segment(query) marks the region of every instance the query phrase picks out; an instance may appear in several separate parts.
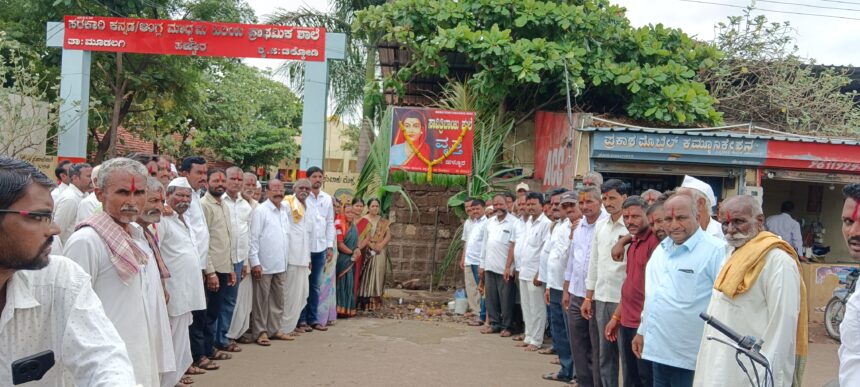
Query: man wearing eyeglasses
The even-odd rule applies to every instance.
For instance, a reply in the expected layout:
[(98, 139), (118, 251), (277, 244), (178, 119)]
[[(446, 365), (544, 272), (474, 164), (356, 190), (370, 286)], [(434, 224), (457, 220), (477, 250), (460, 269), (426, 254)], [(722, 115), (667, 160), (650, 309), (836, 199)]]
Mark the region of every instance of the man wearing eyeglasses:
[(101, 304), (90, 286), (90, 277), (77, 265), (67, 258), (51, 254), (51, 244), (60, 231), (51, 218), (53, 203), (50, 193), (54, 183), (36, 168), (25, 162), (0, 155), (0, 317), (0, 385), (12, 385), (12, 363), (50, 349), (57, 364), (47, 370), (41, 380), (44, 385), (61, 385), (68, 379), (80, 386), (134, 386), (134, 377), (125, 347), (116, 330), (106, 316)]

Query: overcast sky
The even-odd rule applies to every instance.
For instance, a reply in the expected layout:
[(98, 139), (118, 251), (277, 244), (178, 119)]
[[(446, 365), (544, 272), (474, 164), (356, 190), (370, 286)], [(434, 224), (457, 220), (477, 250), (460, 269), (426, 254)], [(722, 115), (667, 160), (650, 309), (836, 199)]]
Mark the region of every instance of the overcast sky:
[[(857, 35), (860, 30), (860, 0), (756, 0), (757, 14), (765, 14), (770, 21), (789, 21), (795, 30), (800, 56), (816, 59), (819, 64), (860, 65), (860, 40)], [(743, 10), (739, 7), (749, 6), (751, 0), (612, 0), (628, 9), (627, 16), (635, 26), (662, 23), (667, 26), (678, 28), (703, 40), (712, 40), (714, 36), (714, 25), (732, 15), (741, 15)], [(248, 0), (249, 4), (254, 8), (261, 22), (265, 22), (266, 16), (278, 8), (294, 10), (304, 7), (314, 8), (323, 10), (327, 9), (327, 0)], [(247, 60), (250, 64), (262, 68), (279, 66), (280, 60)], [(837, 16), (841, 18), (804, 15), (796, 13)]]

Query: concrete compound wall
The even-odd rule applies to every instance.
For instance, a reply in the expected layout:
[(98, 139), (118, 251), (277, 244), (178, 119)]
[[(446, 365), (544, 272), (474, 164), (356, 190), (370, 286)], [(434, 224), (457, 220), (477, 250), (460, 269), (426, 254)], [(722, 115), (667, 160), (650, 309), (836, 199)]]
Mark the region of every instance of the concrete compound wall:
[[(457, 193), (461, 188), (446, 189), (442, 187), (410, 184), (406, 183), (403, 187), (417, 207), (410, 212), (408, 204), (400, 195), (396, 195), (388, 214), (393, 222), (391, 227), (392, 235), (388, 250), (391, 267), (386, 279), (387, 286), (397, 286), (408, 282), (411, 288), (429, 289), (434, 268), (439, 266), (444, 259), (447, 250), (462, 222), (460, 218), (447, 205), (448, 198)], [(440, 288), (463, 287), (463, 277), (458, 258), (448, 268), (439, 284)], [(435, 238), (435, 258), (434, 255), (434, 236)]]

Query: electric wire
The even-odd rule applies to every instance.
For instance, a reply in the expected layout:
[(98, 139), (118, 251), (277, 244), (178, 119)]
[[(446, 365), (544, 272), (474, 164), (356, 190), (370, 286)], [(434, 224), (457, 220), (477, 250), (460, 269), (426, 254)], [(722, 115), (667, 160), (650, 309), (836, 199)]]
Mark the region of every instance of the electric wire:
[[(801, 12), (788, 11), (768, 9), (756, 7), (753, 9), (757, 11), (797, 15), (806, 16), (820, 17), (841, 19), (848, 20), (855, 20), (860, 21), (860, 18), (854, 17), (831, 15), (817, 14)], [(684, 2), (704, 4), (721, 6), (742, 9), (747, 9), (751, 7), (715, 2), (696, 0), (679, 0)]]
[(860, 12), (860, 9), (852, 8), (830, 7), (828, 6), (812, 5), (800, 3), (771, 0), (757, 0), (755, 1), (766, 3), (770, 3), (788, 5), (798, 6), (818, 9), (835, 10), (845, 11)]

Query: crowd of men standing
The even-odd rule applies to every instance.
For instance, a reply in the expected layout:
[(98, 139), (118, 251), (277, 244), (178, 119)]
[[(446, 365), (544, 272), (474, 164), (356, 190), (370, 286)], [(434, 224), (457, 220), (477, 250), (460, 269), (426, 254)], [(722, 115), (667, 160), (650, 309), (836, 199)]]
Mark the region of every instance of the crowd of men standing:
[[(225, 169), (208, 166), (203, 157), (185, 157), (176, 169), (169, 158), (137, 153), (127, 158), (110, 159), (98, 166), (64, 163), (57, 167), (56, 176), (60, 184), (43, 197), (39, 208), (15, 213), (43, 224), (40, 260), (32, 265), (75, 267), (77, 289), (81, 294), (73, 307), (90, 309), (87, 316), (77, 316), (59, 337), (60, 345), (49, 345), (64, 366), (49, 370), (48, 380), (74, 380), (77, 385), (105, 385), (182, 386), (194, 383), (190, 376), (219, 369), (218, 361), (228, 360), (242, 348), (236, 342), (270, 346), (270, 339), (291, 341), (303, 333), (326, 330), (332, 319), (317, 319), (324, 264), (332, 259), (335, 239), (333, 198), (321, 190), (323, 170), (312, 166), (293, 186), (295, 195), (286, 195), (284, 182), (269, 179), (267, 199), (260, 203), (261, 187), (255, 175), (234, 167)], [(46, 189), (54, 184), (29, 164), (2, 156), (4, 178), (15, 178)], [(89, 353), (86, 366), (73, 363), (95, 348), (103, 354), (98, 358)], [(24, 358), (29, 344), (13, 350)], [(47, 257), (47, 245), (56, 256)]]
[[(558, 189), (546, 193), (530, 192), (527, 184), (518, 185), (516, 193), (497, 193), (488, 207), (480, 197), (466, 201), (469, 217), (464, 226), (464, 251), (461, 262), (474, 319), (469, 325), (481, 326), (481, 333), (511, 337), (527, 351), (556, 355), (552, 362), (561, 368), (541, 378), (590, 387), (635, 386), (739, 386), (751, 383), (735, 357), (735, 349), (707, 337), (727, 338), (699, 318), (703, 311), (737, 331), (761, 339), (761, 351), (770, 361), (775, 386), (800, 385), (806, 362), (808, 344), (806, 290), (800, 274), (798, 251), (782, 237), (767, 230), (760, 202), (748, 195), (734, 196), (722, 202), (717, 215), (712, 213), (716, 200), (710, 185), (687, 175), (681, 187), (664, 193), (649, 190), (633, 196), (627, 183), (613, 178), (604, 182), (600, 173), (587, 174), (581, 190)], [(545, 329), (553, 344), (544, 348)], [(745, 360), (744, 366), (753, 375), (753, 365)], [(846, 187), (846, 204), (851, 198)]]

